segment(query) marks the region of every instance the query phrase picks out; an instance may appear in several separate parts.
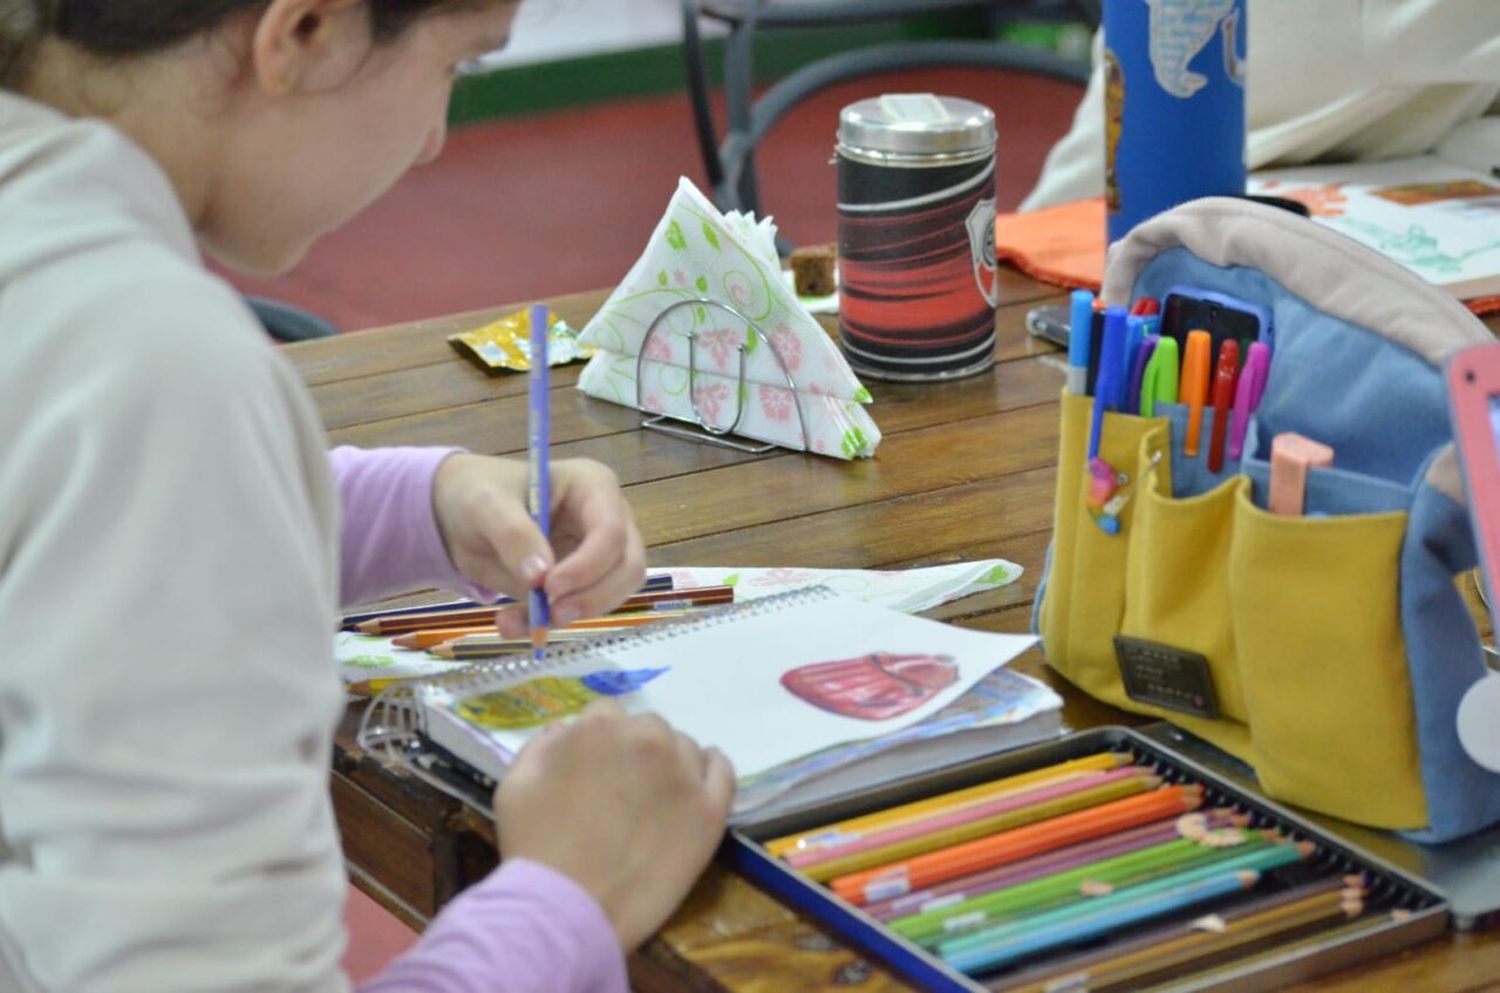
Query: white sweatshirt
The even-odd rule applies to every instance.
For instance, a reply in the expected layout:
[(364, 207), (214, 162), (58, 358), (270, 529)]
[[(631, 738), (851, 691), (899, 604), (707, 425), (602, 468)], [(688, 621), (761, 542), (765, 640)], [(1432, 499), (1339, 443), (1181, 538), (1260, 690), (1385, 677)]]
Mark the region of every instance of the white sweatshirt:
[[(1431, 150), (1456, 126), (1484, 115), (1500, 94), (1500, 3), (1493, 0), (1247, 0), (1248, 37), (1246, 162), (1250, 169), (1322, 161), (1375, 160), (1421, 155)], [(1050, 152), (1038, 184), (1020, 206), (1024, 211), (1103, 194), (1103, 82), (1101, 72), (1102, 31), (1094, 40), (1094, 71), (1069, 131)]]
[[(0, 592), (0, 993), (341, 993), (345, 875), (328, 789), (333, 731), (344, 701), (330, 646), (340, 586), (353, 599), (395, 588), (458, 582), (431, 514), (431, 479), (446, 449), (338, 450), (331, 469), (318, 417), (303, 386), (232, 289), (202, 270), (188, 224), (165, 175), (144, 152), (102, 123), (75, 121), (0, 91)], [(551, 868), (515, 859), (451, 903), (414, 948), (368, 989), (430, 993), (489, 990), (624, 993), (624, 957), (607, 919), (588, 893)], [(347, 517), (340, 570), (340, 502)]]

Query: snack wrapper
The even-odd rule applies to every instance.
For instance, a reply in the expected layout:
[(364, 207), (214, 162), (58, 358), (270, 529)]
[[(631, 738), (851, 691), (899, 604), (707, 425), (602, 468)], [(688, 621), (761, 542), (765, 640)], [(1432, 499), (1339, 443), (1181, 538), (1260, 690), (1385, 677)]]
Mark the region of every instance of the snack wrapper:
[[(522, 309), (479, 328), (452, 335), (447, 339), (460, 353), (472, 358), (489, 371), (505, 370), (525, 372), (530, 369), (529, 311)], [(595, 350), (580, 343), (577, 332), (556, 314), (548, 311), (548, 366), (559, 366), (591, 357)]]

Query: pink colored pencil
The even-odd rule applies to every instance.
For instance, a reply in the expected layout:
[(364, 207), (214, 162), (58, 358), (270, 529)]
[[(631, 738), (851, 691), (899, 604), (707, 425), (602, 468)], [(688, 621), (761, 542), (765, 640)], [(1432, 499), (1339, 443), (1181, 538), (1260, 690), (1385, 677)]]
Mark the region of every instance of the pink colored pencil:
[[(1174, 840), (1179, 837), (1176, 817), (1139, 826), (1120, 833), (1058, 849), (1029, 859), (966, 876), (915, 892), (865, 906), (864, 911), (879, 920), (885, 921), (937, 908), (926, 905), (935, 901), (958, 902), (1006, 887), (1019, 884)], [(1235, 815), (1226, 808), (1207, 812), (1209, 828), (1221, 828), (1236, 823)]]
[(868, 833), (847, 842), (810, 851), (791, 854), (784, 858), (793, 867), (802, 869), (834, 859), (841, 858), (995, 815), (1049, 801), (1125, 779), (1154, 774), (1153, 770), (1136, 766), (1126, 766), (1113, 770), (1095, 773), (1022, 794), (1002, 797), (941, 812), (882, 830)]

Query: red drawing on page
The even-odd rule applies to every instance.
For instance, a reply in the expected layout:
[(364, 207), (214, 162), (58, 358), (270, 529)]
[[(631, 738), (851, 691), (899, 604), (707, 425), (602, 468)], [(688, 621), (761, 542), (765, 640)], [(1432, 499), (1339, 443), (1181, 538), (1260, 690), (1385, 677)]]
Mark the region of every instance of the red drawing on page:
[(878, 721), (901, 716), (920, 706), (957, 680), (960, 672), (950, 655), (900, 654), (878, 651), (855, 658), (808, 664), (788, 671), (781, 676), (781, 684), (794, 695), (825, 711), (861, 720)]

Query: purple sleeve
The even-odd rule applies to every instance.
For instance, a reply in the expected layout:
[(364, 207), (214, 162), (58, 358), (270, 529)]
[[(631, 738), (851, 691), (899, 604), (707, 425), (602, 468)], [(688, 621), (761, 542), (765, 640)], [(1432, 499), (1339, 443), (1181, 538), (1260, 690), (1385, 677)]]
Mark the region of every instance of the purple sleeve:
[(369, 449), (341, 446), (329, 452), (329, 462), (340, 492), (343, 513), (340, 600), (344, 606), (360, 604), (377, 598), (434, 586), (455, 591), (485, 602), (495, 600), (495, 594), (466, 580), (454, 567), (448, 555), (433, 512), (432, 492), (434, 477), (441, 462), (460, 449), (429, 447), (400, 447)]
[(568, 877), (539, 863), (514, 858), (454, 900), (435, 918), (418, 943), (375, 978), (359, 986), (359, 993), (628, 993), (624, 958), (618, 940), (597, 901)]

